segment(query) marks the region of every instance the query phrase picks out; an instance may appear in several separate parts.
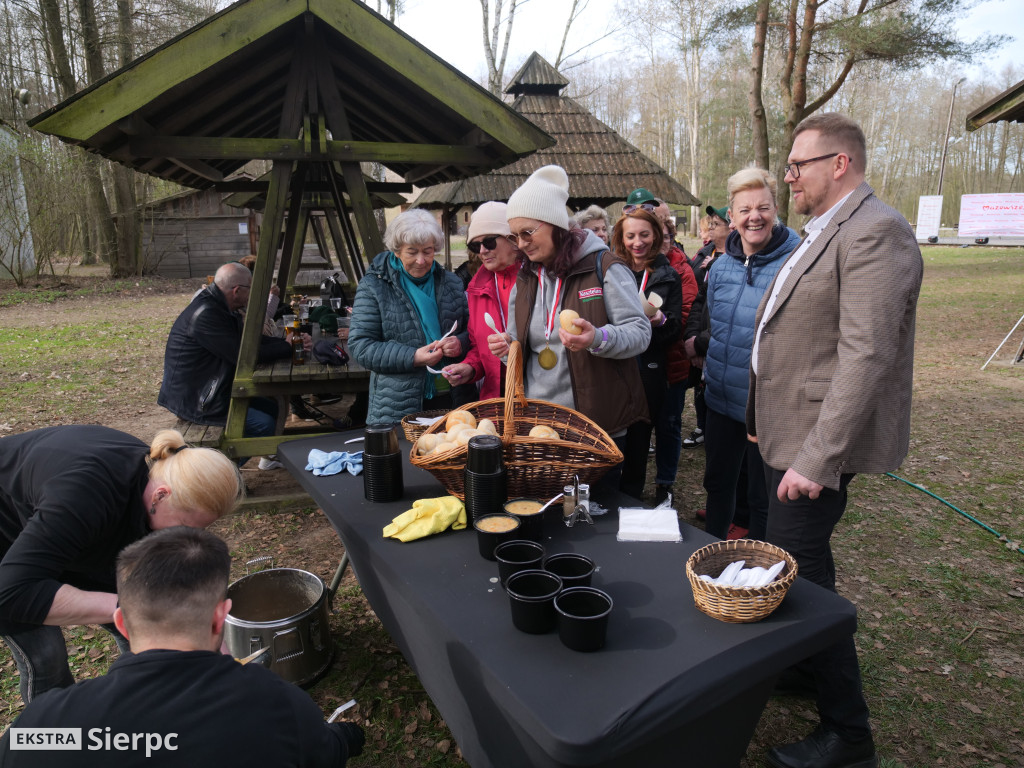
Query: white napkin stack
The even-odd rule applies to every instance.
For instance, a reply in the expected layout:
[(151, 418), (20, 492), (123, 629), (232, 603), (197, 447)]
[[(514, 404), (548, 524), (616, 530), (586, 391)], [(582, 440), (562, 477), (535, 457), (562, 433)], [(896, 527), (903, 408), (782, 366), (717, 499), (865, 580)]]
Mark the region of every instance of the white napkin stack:
[(438, 417), (418, 417), (410, 421), (415, 424), (419, 426), (430, 426), (439, 421), (447, 417), (444, 416), (440, 416)]
[(680, 531), (676, 511), (670, 507), (659, 507), (654, 509), (636, 508), (619, 508), (619, 530), (617, 536), (617, 541), (656, 541), (679, 542), (683, 540)]
[(706, 574), (699, 577), (703, 580), (716, 585), (751, 588), (756, 588), (766, 586), (774, 580), (785, 566), (785, 561), (780, 561), (767, 569), (760, 567), (744, 568), (745, 560), (738, 560), (729, 564), (716, 579)]

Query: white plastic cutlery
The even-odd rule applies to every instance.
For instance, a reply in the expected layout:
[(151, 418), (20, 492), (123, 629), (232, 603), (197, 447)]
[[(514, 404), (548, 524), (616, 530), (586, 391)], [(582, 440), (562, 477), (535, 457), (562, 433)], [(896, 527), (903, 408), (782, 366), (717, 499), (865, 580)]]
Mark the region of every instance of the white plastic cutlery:
[(493, 318), (488, 312), (484, 312), (484, 318), (485, 324), (490, 328), (496, 333), (500, 333), (499, 329), (497, 328)]

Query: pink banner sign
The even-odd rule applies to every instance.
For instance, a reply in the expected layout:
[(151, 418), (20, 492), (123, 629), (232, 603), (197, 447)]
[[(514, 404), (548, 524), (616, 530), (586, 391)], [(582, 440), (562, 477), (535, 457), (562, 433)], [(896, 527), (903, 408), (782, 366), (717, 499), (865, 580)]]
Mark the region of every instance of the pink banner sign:
[(1003, 236), (1024, 236), (1024, 193), (1006, 193), (1004, 194), (987, 194), (963, 195), (961, 199), (961, 208), (959, 226), (959, 236), (964, 237)]

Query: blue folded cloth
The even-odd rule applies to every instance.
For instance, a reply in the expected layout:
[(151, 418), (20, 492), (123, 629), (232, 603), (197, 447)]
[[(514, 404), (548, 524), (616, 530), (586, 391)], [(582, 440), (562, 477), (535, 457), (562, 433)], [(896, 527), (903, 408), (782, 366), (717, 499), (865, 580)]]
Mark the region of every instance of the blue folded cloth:
[(317, 449), (312, 449), (308, 455), (306, 470), (311, 471), (317, 476), (331, 475), (336, 474), (344, 469), (354, 476), (359, 474), (362, 470), (363, 452), (359, 451), (354, 453), (335, 451), (330, 453)]

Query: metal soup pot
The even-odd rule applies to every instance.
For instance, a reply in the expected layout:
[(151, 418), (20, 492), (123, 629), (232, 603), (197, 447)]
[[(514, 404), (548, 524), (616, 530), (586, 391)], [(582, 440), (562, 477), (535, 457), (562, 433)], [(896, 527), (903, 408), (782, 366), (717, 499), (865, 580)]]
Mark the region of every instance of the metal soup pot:
[(263, 647), (269, 647), (269, 651), (255, 661), (268, 667), (285, 680), (300, 685), (312, 683), (326, 671), (332, 660), (334, 648), (330, 638), (328, 602), (328, 590), (320, 577), (303, 570), (287, 568), (272, 568), (247, 575), (229, 586), (227, 595), (233, 602), (225, 623), (225, 643), (236, 659), (247, 656)]

